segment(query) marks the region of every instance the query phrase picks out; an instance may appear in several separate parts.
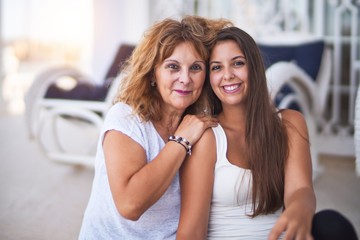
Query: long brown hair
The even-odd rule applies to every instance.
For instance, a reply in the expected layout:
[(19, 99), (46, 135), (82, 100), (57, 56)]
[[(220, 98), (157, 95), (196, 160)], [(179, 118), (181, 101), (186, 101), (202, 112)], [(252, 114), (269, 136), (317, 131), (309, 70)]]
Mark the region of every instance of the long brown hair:
[[(226, 20), (209, 20), (201, 17), (193, 16), (186, 16), (180, 21), (168, 18), (154, 24), (144, 35), (143, 39), (134, 50), (131, 56), (125, 65), (125, 77), (121, 80), (119, 90), (115, 98), (114, 103), (121, 101), (130, 105), (135, 113), (144, 121), (157, 121), (161, 120), (162, 113), (161, 104), (163, 100), (157, 90), (150, 85), (151, 81), (154, 77), (154, 71), (156, 66), (160, 64), (173, 53), (174, 49), (182, 42), (187, 42), (191, 43), (202, 59), (207, 63), (209, 55), (209, 47), (218, 30), (231, 24)], [(203, 90), (198, 100), (187, 109), (185, 113), (197, 113), (209, 108), (209, 102), (206, 94)]]
[[(253, 178), (252, 200), (253, 206), (253, 212), (250, 216), (254, 217), (258, 215), (272, 213), (284, 206), (284, 174), (285, 162), (288, 156), (289, 149), (287, 133), (284, 124), (270, 98), (267, 86), (264, 63), (257, 45), (251, 36), (242, 30), (236, 27), (231, 27), (221, 30), (217, 36), (213, 46), (220, 41), (231, 40), (235, 41), (243, 52), (247, 61), (248, 68), (249, 84), (246, 113), (246, 121), (245, 134), (246, 146), (248, 150), (248, 159)], [(211, 98), (214, 103), (212, 112), (216, 115), (222, 111), (221, 102), (212, 91)]]

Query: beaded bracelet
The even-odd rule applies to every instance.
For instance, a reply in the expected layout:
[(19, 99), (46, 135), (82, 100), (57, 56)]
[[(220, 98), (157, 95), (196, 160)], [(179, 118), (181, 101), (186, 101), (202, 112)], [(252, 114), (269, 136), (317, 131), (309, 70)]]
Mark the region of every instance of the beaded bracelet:
[(191, 155), (191, 150), (192, 146), (189, 141), (182, 137), (178, 136), (171, 135), (170, 137), (169, 135), (168, 141), (174, 141), (180, 144), (185, 148), (187, 155)]

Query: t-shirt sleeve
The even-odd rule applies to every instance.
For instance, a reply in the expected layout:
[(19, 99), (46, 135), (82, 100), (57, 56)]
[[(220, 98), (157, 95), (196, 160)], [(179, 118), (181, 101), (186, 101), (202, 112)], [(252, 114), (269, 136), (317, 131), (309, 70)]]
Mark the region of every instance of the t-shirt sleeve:
[(104, 125), (101, 134), (101, 141), (103, 141), (105, 133), (110, 130), (115, 130), (120, 132), (128, 136), (138, 143), (144, 148), (145, 148), (144, 138), (143, 133), (143, 125), (139, 117), (132, 113), (132, 110), (130, 106), (124, 103), (119, 102), (112, 106), (109, 110), (105, 118)]

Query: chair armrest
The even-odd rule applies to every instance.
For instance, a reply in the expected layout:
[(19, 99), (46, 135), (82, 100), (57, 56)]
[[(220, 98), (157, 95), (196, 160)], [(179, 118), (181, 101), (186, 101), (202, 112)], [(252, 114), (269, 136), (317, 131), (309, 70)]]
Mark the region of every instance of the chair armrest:
[(35, 78), (33, 83), (28, 90), (25, 96), (25, 113), (26, 123), (28, 131), (30, 137), (35, 137), (37, 118), (39, 114), (38, 104), (44, 97), (48, 88), (53, 84), (60, 78), (65, 77), (70, 77), (77, 81), (89, 81), (87, 76), (77, 69), (73, 67), (67, 66), (62, 66), (58, 67), (54, 67), (46, 70), (42, 72)]
[(266, 71), (266, 76), (267, 78), (269, 91), (271, 99), (274, 100), (276, 96), (280, 91), (283, 86), (287, 84), (294, 88), (297, 93), (301, 92), (309, 101), (309, 106), (315, 106), (316, 104), (315, 98), (316, 86), (314, 82), (309, 75), (305, 73), (302, 69), (295, 64), (291, 62), (277, 62), (269, 67)]
[(320, 67), (316, 80), (318, 99), (318, 105), (317, 114), (319, 114), (319, 116), (322, 116), (325, 110), (327, 101), (329, 94), (330, 83), (331, 79), (332, 69), (333, 64), (332, 63), (332, 51), (330, 47), (325, 47), (324, 50)]

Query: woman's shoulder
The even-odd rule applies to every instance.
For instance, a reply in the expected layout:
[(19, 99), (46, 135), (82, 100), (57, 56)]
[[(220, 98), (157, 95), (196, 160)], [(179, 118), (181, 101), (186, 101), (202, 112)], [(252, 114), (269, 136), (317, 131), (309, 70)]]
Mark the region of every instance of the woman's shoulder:
[[(198, 163), (199, 162), (203, 162), (207, 163), (211, 162), (215, 162), (216, 157), (216, 143), (214, 133), (212, 129), (213, 128), (209, 128), (204, 131), (204, 132), (201, 137), (196, 143), (194, 147), (192, 157), (197, 158)], [(210, 160), (213, 159), (213, 161)]]
[(131, 118), (136, 119), (138, 118), (134, 112), (131, 106), (125, 103), (121, 102), (118, 102), (116, 103), (110, 107), (107, 113), (107, 118), (112, 118), (114, 117), (118, 119), (121, 118), (127, 119)]
[(281, 113), (282, 119), (285, 120), (285, 125), (289, 132), (290, 131), (296, 129), (297, 133), (299, 131), (302, 133), (306, 133), (307, 131), (307, 127), (306, 120), (304, 116), (300, 111), (289, 109), (285, 109), (281, 111)]
[(129, 105), (125, 103), (121, 102), (118, 102), (111, 106), (106, 115), (105, 122), (111, 124), (133, 126), (134, 124), (137, 125), (143, 125), (143, 123), (140, 119), (133, 111), (132, 107)]
[(208, 149), (209, 147), (210, 146), (215, 145), (215, 138), (214, 133), (212, 129), (213, 128), (209, 128), (205, 130), (201, 137), (196, 144), (197, 148), (201, 147), (202, 148)]
[(290, 122), (304, 122), (305, 120), (304, 115), (299, 111), (291, 109), (284, 109), (280, 111), (281, 117), (281, 118)]
[(125, 103), (121, 102), (117, 102), (115, 103), (110, 107), (109, 112), (115, 111), (116, 112), (120, 112), (118, 111), (122, 112), (131, 113), (132, 111), (132, 110), (131, 106)]
[(203, 137), (207, 138), (208, 139), (214, 139), (214, 128), (217, 128), (219, 125), (216, 127), (209, 128), (204, 131)]

